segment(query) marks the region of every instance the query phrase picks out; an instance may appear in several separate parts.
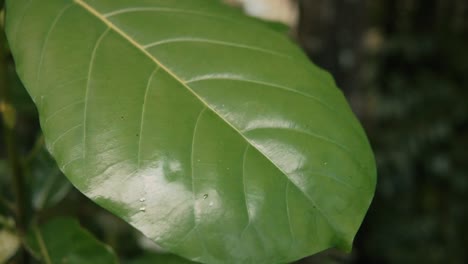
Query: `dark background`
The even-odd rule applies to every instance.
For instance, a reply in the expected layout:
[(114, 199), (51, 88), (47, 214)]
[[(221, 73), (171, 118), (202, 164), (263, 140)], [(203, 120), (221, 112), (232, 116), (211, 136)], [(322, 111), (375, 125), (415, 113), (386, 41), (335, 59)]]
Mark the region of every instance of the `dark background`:
[[(293, 35), (314, 62), (331, 72), (366, 129), (375, 153), (378, 166), (378, 183), (375, 198), (355, 241), (355, 247), (351, 255), (331, 250), (303, 260), (298, 263), (429, 263), (461, 264), (468, 262), (468, 160), (466, 152), (468, 142), (468, 0), (300, 0), (300, 24)], [(55, 188), (65, 189), (63, 197), (55, 197), (58, 204), (47, 209), (39, 216), (41, 220), (57, 215), (76, 215), (83, 225), (116, 250), (124, 258), (140, 254), (142, 246), (139, 235), (126, 224), (99, 208), (78, 192), (60, 181)], [(7, 56), (3, 71), (8, 73), (8, 84), (17, 114), (17, 123), (14, 133), (19, 153), (34, 160), (26, 174), (44, 178), (59, 173), (54, 163), (43, 150), (36, 110), (22, 86), (15, 76), (12, 58)], [(0, 194), (8, 199), (13, 196), (6, 165), (7, 147), (0, 140)], [(28, 188), (34, 189), (42, 183), (27, 182)], [(0, 215), (7, 210), (0, 205)], [(1, 131), (1, 138), (9, 136)]]
[(352, 255), (348, 256), (333, 252), (324, 254), (324, 258), (312, 258), (302, 263), (430, 263), (468, 263), (468, 110), (468, 0), (371, 0), (367, 1), (321, 0), (300, 0), (301, 19), (298, 31), (298, 40), (314, 62), (332, 72), (366, 129), (375, 153), (378, 166), (378, 182), (376, 196), (358, 235)]

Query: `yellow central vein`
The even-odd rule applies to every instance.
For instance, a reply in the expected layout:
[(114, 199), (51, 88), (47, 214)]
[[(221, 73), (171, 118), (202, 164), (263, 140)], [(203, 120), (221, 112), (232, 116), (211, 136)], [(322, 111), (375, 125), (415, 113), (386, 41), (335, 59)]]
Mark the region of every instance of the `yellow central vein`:
[(290, 182), (294, 184), (297, 189), (314, 205), (317, 210), (330, 224), (336, 232), (339, 232), (340, 228), (338, 228), (334, 222), (329, 219), (327, 215), (323, 212), (313, 199), (298, 185), (291, 179), (289, 177), (287, 173), (274, 162), (249, 139), (238, 129), (216, 111), (201, 97), (197, 94), (188, 86), (187, 82), (183, 80), (168, 68), (144, 48), (144, 46), (134, 40), (130, 36), (120, 29), (103, 15), (87, 3), (82, 0), (74, 0), (74, 2), (82, 7), (93, 15), (100, 20), (110, 28), (120, 35), (143, 53), (149, 58), (163, 69), (171, 76), (180, 83), (202, 103), (209, 109), (214, 113), (242, 137), (247, 142), (251, 145), (277, 168)]

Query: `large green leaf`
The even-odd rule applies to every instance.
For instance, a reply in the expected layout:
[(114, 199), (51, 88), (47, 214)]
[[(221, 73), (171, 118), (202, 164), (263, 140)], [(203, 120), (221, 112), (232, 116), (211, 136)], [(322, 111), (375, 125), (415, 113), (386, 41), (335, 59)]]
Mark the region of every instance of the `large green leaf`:
[(164, 248), (195, 261), (209, 263), (278, 263), (292, 261), (334, 246), (348, 250), (373, 196), (376, 175), (373, 156), (365, 134), (330, 76), (309, 62), (306, 56), (284, 36), (214, 0), (9, 0), (7, 4), (7, 34), (20, 76), (37, 106), (48, 148), (65, 174), (76, 187), (100, 205), (126, 220)]
[(30, 233), (28, 237), (28, 241), (32, 249), (38, 253), (42, 258), (42, 263), (49, 264), (56, 264), (60, 263), (77, 264), (89, 263), (96, 264), (115, 264), (119, 262), (112, 249), (95, 238), (89, 232), (82, 228), (76, 220), (67, 218), (59, 218), (51, 221), (38, 228), (34, 228)]

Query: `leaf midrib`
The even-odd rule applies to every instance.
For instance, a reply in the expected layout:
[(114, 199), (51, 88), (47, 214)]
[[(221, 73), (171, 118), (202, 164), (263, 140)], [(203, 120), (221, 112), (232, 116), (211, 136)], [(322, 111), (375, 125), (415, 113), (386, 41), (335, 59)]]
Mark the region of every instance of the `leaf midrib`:
[(340, 232), (333, 221), (331, 221), (327, 215), (320, 208), (316, 202), (295, 183), (289, 178), (287, 173), (274, 162), (237, 128), (216, 111), (201, 97), (192, 90), (185, 80), (184, 81), (144, 48), (144, 46), (139, 43), (128, 35), (105, 17), (104, 15), (100, 13), (93, 7), (82, 0), (72, 0), (78, 5), (93, 15), (118, 34), (143, 53), (157, 65), (182, 85), (206, 107), (215, 114), (235, 131), (250, 145), (260, 153), (276, 168), (285, 176), (287, 180), (293, 184), (305, 197), (308, 200), (313, 204), (315, 208), (327, 221), (334, 230), (339, 234)]

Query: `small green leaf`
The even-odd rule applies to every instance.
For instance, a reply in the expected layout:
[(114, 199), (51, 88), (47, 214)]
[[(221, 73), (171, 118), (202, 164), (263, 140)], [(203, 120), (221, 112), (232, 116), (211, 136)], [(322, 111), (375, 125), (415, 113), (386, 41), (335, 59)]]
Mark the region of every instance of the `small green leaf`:
[(313, 65), (302, 51), (284, 35), (213, 0), (7, 0), (6, 30), (19, 75), (37, 107), (47, 147), (61, 169), (77, 188), (97, 203), (125, 220), (165, 249), (191, 260), (206, 263), (279, 263), (290, 262), (331, 247), (349, 249), (373, 197), (376, 179), (375, 161), (365, 133), (329, 74)]
[(82, 228), (76, 220), (65, 218), (60, 218), (52, 220), (39, 228), (33, 228), (28, 237), (31, 248), (39, 254), (42, 258), (43, 263), (48, 264), (64, 263), (71, 264), (96, 263), (103, 264), (112, 264), (119, 263), (112, 249), (95, 238), (87, 231)]

